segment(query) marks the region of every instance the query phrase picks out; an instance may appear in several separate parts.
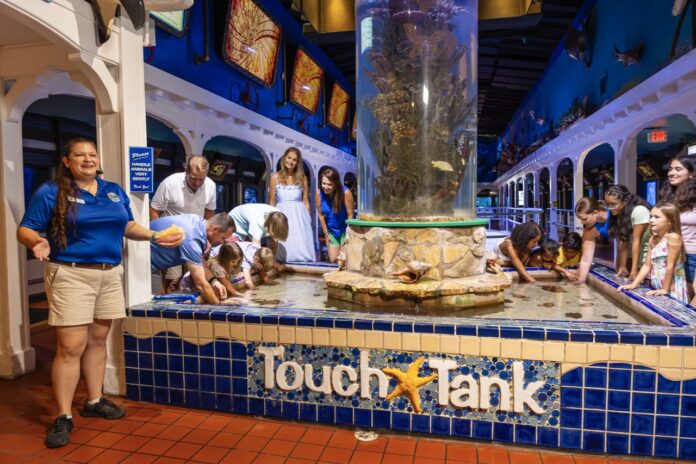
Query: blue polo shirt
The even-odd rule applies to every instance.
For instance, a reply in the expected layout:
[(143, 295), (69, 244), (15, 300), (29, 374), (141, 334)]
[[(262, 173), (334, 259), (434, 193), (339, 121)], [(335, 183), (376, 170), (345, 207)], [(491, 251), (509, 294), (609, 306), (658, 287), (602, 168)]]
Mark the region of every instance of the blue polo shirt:
[(161, 231), (173, 225), (178, 226), (185, 231), (186, 235), (184, 240), (178, 247), (172, 248), (167, 248), (161, 247), (155, 244), (151, 244), (151, 266), (152, 270), (161, 270), (185, 264), (187, 262), (198, 265), (203, 264), (203, 254), (207, 244), (206, 221), (198, 215), (192, 214), (185, 214), (181, 215), (169, 216), (154, 220), (150, 224), (150, 229), (154, 231)]
[(602, 237), (607, 238), (609, 238), (609, 227), (610, 223), (611, 213), (610, 211), (607, 211), (607, 218), (605, 222), (603, 223), (596, 223), (595, 226), (596, 229)]
[(81, 189), (77, 192), (77, 198), (69, 197), (69, 201), (75, 206), (74, 212), (67, 215), (67, 247), (62, 250), (53, 241), (49, 232), (58, 193), (58, 184), (54, 181), (47, 182), (39, 187), (30, 201), (20, 225), (41, 233), (46, 233), (51, 247), (50, 259), (56, 261), (74, 262), (83, 264), (106, 263), (116, 265), (122, 261), (123, 237), (127, 223), (133, 219), (128, 196), (118, 184), (97, 178), (98, 188), (95, 196)]

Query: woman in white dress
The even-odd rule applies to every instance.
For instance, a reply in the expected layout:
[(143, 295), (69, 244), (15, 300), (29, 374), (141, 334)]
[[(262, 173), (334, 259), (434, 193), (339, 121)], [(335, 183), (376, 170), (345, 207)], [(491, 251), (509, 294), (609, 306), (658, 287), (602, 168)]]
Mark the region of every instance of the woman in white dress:
[[(289, 231), (287, 240), (281, 243), (285, 251), (284, 261), (289, 262), (312, 262), (316, 260), (316, 255), (313, 238), (310, 215), (310, 209), (308, 197), (308, 182), (303, 169), (302, 156), (300, 150), (294, 147), (290, 147), (285, 152), (280, 161), (280, 170), (272, 175), (270, 179), (270, 205), (277, 207), (288, 218)], [(279, 257), (283, 259), (282, 250)]]

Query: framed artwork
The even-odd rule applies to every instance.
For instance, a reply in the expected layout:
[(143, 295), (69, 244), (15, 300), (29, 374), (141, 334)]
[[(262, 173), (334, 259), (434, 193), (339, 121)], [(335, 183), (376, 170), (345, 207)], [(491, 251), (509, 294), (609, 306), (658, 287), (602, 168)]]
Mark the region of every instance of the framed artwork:
[(223, 56), (225, 61), (264, 86), (269, 87), (273, 84), (281, 34), (281, 28), (252, 0), (230, 0), (225, 29), (223, 44)]
[(169, 33), (177, 37), (183, 37), (188, 32), (189, 24), (189, 17), (188, 10), (177, 10), (179, 11), (163, 12), (156, 12), (150, 11), (149, 13), (155, 20), (156, 25), (160, 27)]
[(348, 113), (350, 98), (348, 94), (338, 83), (334, 83), (332, 91), (332, 96), (330, 102), (328, 116), (328, 124), (339, 130), (343, 130), (344, 127), (348, 118)]
[(324, 71), (302, 48), (298, 48), (296, 55), (290, 90), (290, 101), (310, 113), (316, 113), (320, 97)]
[(216, 160), (212, 165), (209, 170), (208, 175), (212, 180), (216, 181), (220, 181), (224, 178), (227, 173), (228, 169), (234, 165), (231, 163), (226, 161)]
[(646, 162), (642, 162), (644, 163), (639, 163), (637, 167), (639, 172), (645, 181), (646, 180), (659, 179), (659, 174)]

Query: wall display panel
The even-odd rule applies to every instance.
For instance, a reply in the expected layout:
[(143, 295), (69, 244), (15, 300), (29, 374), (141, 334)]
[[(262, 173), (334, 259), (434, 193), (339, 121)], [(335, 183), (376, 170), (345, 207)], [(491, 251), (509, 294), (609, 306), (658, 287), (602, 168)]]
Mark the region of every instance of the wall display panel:
[(290, 101), (310, 113), (316, 113), (321, 93), (322, 83), (324, 72), (322, 68), (301, 48), (297, 51), (290, 91)]
[(273, 84), (281, 34), (281, 28), (252, 0), (231, 0), (229, 6), (225, 29), (225, 34), (223, 44), (223, 56), (226, 62), (263, 85), (269, 87)]
[(177, 10), (179, 11), (163, 12), (158, 12), (150, 11), (150, 16), (154, 18), (157, 25), (169, 33), (178, 37), (183, 37), (188, 32), (189, 24), (189, 15), (187, 10)]
[(344, 127), (348, 118), (348, 111), (350, 99), (348, 94), (338, 83), (334, 83), (330, 103), (328, 117), (328, 124), (339, 130), (343, 130)]

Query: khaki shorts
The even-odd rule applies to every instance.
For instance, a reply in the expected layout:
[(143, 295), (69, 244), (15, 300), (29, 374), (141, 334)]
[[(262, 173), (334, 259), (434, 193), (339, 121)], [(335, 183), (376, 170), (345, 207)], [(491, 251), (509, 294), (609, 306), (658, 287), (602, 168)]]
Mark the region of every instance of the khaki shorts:
[(97, 319), (116, 319), (125, 317), (125, 300), (122, 282), (123, 274), (123, 266), (119, 265), (109, 270), (77, 268), (48, 262), (44, 270), (44, 279), (49, 308), (48, 324), (55, 326), (71, 326), (88, 324)]
[(164, 272), (164, 278), (171, 281), (178, 282), (181, 277), (182, 277), (183, 273), (183, 267), (181, 266), (176, 266), (171, 268), (167, 268)]

